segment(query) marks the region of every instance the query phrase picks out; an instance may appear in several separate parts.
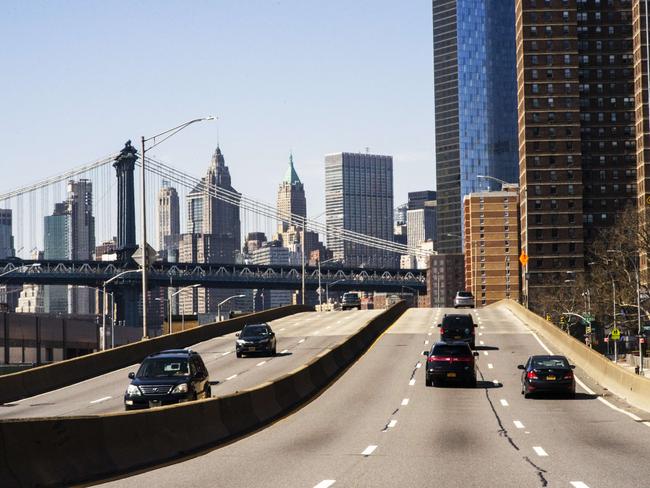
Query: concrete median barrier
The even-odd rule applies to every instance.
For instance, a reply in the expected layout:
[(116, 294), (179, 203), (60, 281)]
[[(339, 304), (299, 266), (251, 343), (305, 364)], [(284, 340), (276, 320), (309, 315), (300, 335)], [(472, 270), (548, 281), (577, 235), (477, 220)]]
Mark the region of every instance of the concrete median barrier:
[(650, 379), (635, 374), (614, 363), (602, 355), (588, 347), (582, 342), (570, 336), (549, 322), (512, 300), (503, 300), (491, 306), (505, 308), (509, 310), (539, 335), (547, 341), (553, 352), (567, 356), (571, 361), (599, 384), (637, 408), (650, 412)]
[(367, 350), (386, 328), (392, 324), (407, 308), (406, 302), (399, 302), (371, 320), (355, 334), (296, 370), (251, 389), (220, 397), (156, 409), (95, 416), (7, 420), (0, 423), (0, 484), (3, 488), (67, 486), (99, 480), (165, 463), (215, 447), (254, 431), (287, 414), (315, 396)]
[(313, 308), (300, 305), (292, 305), (268, 310), (198, 327), (188, 330), (118, 347), (110, 350), (98, 352), (16, 373), (0, 376), (0, 404), (7, 403), (63, 387), (140, 362), (144, 357), (155, 352), (167, 349), (182, 348), (240, 330), (246, 323), (264, 322), (274, 320), (300, 312), (312, 311)]

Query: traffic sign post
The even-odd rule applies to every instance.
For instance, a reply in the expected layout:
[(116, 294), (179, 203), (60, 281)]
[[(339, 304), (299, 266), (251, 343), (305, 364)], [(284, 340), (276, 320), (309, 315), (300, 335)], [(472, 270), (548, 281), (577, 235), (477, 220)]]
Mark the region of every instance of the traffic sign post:
[(619, 330), (616, 326), (612, 329), (611, 336), (611, 337), (614, 342), (614, 362), (617, 363), (618, 359), (618, 353), (617, 346), (618, 342), (620, 339), (620, 328)]

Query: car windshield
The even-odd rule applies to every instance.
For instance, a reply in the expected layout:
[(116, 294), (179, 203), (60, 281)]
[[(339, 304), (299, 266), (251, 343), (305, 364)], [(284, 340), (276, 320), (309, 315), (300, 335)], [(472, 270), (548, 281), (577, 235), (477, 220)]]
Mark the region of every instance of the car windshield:
[(259, 325), (261, 326), (249, 326), (243, 329), (239, 337), (252, 337), (265, 336), (269, 334), (269, 330), (268, 330), (267, 326)]
[(534, 358), (532, 362), (533, 368), (569, 368), (569, 365), (566, 359), (562, 357), (548, 357), (544, 358)]
[(462, 291), (458, 292), (458, 297), (466, 298), (470, 298), (472, 297), (472, 293), (470, 292), (469, 292)]
[(467, 347), (462, 346), (446, 345), (436, 345), (433, 349), (431, 355), (434, 356), (448, 356), (446, 357), (455, 356), (472, 356), (470, 349)]
[(343, 295), (343, 300), (357, 300), (359, 295), (351, 293), (347, 293)]
[(189, 375), (189, 371), (188, 360), (184, 358), (153, 358), (144, 360), (135, 376), (138, 378), (161, 378), (168, 377), (185, 376)]

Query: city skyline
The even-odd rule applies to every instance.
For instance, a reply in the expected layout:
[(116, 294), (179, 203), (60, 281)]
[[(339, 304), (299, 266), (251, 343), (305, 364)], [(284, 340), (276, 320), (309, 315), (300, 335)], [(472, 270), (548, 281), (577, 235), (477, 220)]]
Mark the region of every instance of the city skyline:
[[(433, 140), (430, 1), (418, 1), (402, 7), (387, 1), (369, 3), (330, 2), (326, 5), (296, 2), (268, 5), (204, 5), (189, 12), (181, 5), (156, 6), (123, 4), (129, 8), (92, 8), (82, 3), (65, 11), (48, 6), (15, 5), (0, 20), (0, 37), (7, 39), (22, 38), (13, 51), (0, 54), (3, 65), (15, 67), (11, 76), (0, 81), (4, 92), (13, 94), (6, 102), (5, 111), (14, 115), (2, 123), (3, 165), (11, 169), (6, 190), (33, 182), (35, 175), (49, 176), (118, 151), (125, 140), (153, 134), (195, 116), (216, 115), (219, 121), (197, 126), (149, 153), (183, 168), (197, 177), (203, 174), (203, 161), (219, 142), (228, 155), (232, 174), (240, 192), (272, 204), (277, 189), (264, 186), (283, 172), (289, 152), (293, 152), (305, 187), (309, 189), (308, 204), (310, 217), (325, 211), (323, 156), (338, 150), (392, 154), (395, 160), (395, 203), (406, 202), (408, 192), (413, 190), (411, 174), (427, 174), (426, 187), (435, 187)], [(140, 18), (151, 16), (151, 22), (169, 32), (169, 41), (142, 30)], [(141, 71), (140, 51), (156, 60)], [(336, 23), (341, 39), (333, 43), (330, 34), (330, 25)], [(78, 74), (64, 86), (60, 81), (70, 69)], [(24, 152), (24, 147), (34, 147), (34, 140), (48, 150)], [(374, 25), (372, 30), (357, 29), (360, 21)], [(344, 75), (353, 67), (359, 71), (353, 79)], [(356, 115), (342, 121), (340, 111)], [(28, 163), (33, 171), (21, 171)]]

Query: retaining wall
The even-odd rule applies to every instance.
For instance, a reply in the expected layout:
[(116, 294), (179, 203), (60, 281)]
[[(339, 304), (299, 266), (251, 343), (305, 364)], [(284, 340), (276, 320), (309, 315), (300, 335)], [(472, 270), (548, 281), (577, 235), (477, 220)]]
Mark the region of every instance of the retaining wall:
[(405, 302), (400, 302), (371, 320), (358, 332), (294, 371), (257, 387), (226, 396), (144, 411), (137, 411), (95, 416), (0, 421), (0, 487), (64, 486), (97, 480), (163, 463), (222, 444), (255, 430), (288, 413), (312, 397), (329, 384), (370, 346), (376, 338), (407, 309)]
[(181, 348), (240, 330), (245, 324), (274, 320), (289, 315), (314, 309), (300, 304), (277, 308), (195, 328), (134, 343), (34, 368), (21, 372), (0, 376), (0, 404), (18, 400), (66, 386), (137, 363), (150, 354), (167, 349)]
[(492, 306), (506, 307), (534, 331), (548, 341), (554, 353), (565, 355), (575, 364), (598, 383), (616, 395), (624, 399), (633, 406), (650, 412), (650, 379), (637, 375), (614, 363), (604, 356), (593, 350), (580, 341), (562, 331), (554, 325), (512, 300), (502, 300)]

